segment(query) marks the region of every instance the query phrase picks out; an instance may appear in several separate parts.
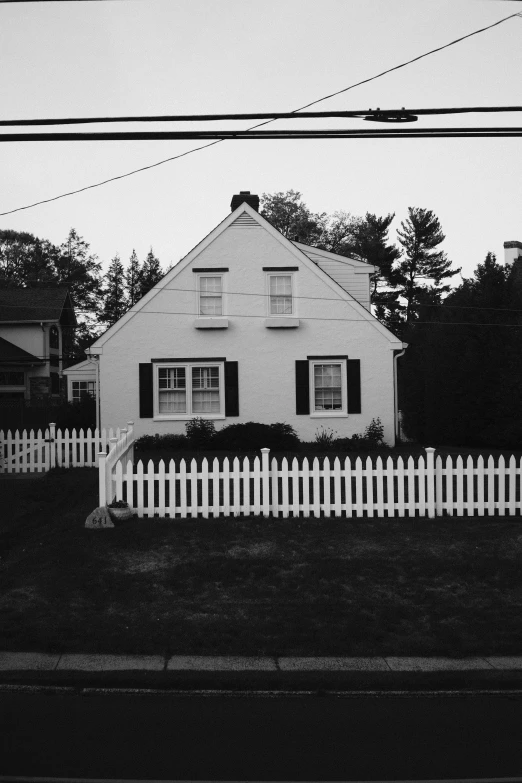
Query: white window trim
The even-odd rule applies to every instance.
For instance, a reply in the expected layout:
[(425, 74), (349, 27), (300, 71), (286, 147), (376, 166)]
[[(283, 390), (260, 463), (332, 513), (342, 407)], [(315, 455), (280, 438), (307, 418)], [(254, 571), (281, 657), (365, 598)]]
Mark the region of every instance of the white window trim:
[[(228, 313), (227, 304), (227, 290), (226, 286), (227, 280), (227, 273), (219, 272), (214, 273), (209, 271), (209, 272), (196, 273), (196, 319), (205, 319), (209, 318), (216, 319), (226, 318)], [(204, 315), (200, 313), (200, 280), (205, 277), (217, 277), (221, 278), (222, 311), (222, 315)]]
[[(207, 420), (216, 420), (225, 418), (225, 397), (224, 374), (224, 362), (182, 362), (164, 363), (162, 362), (154, 363), (153, 381), (154, 389), (154, 413), (153, 420), (162, 421), (170, 420), (177, 421), (188, 421), (194, 418), (201, 418)], [(199, 367), (219, 367), (220, 413), (193, 413), (191, 409), (192, 407), (192, 368)], [(163, 414), (159, 412), (159, 369), (179, 368), (184, 367), (186, 371), (186, 388), (187, 412), (178, 414)]]
[[(347, 371), (346, 360), (326, 359), (318, 360), (309, 360), (309, 378), (310, 400), (310, 418), (348, 418), (347, 383)], [(337, 364), (341, 366), (341, 381), (342, 409), (335, 411), (315, 411), (315, 389), (314, 384), (315, 376), (314, 369), (316, 365)]]
[[(266, 312), (268, 318), (298, 318), (297, 305), (296, 278), (295, 272), (282, 270), (281, 272), (270, 271), (265, 273), (266, 277), (265, 285), (266, 295)], [(282, 277), (290, 277), (291, 283), (292, 313), (271, 313), (270, 308), (270, 277)]]

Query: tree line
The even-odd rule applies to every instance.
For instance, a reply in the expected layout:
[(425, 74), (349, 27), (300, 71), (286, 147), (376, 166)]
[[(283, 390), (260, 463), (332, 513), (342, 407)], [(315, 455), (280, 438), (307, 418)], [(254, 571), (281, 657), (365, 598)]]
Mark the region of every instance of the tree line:
[[(287, 238), (370, 263), (377, 269), (371, 279), (372, 309), (377, 318), (409, 346), (399, 363), (399, 405), (403, 412), (406, 433), (424, 445), (491, 446), (522, 449), (522, 412), (520, 404), (522, 377), (522, 262), (501, 266), (490, 252), (469, 277), (452, 289), (448, 280), (462, 270), (454, 267), (441, 247), (445, 238), (440, 222), (432, 210), (410, 206), (393, 242), (388, 233), (395, 214), (355, 216), (348, 212), (312, 213), (298, 191), (291, 191), (262, 195), (260, 213)], [(8, 230), (0, 231), (0, 288), (60, 285), (68, 287), (80, 311), (71, 361), (82, 361), (85, 350), (104, 329), (114, 323), (167, 273), (151, 249), (142, 263), (134, 250), (125, 266), (118, 255), (111, 259), (106, 274), (85, 240), (72, 228), (64, 243), (58, 246), (27, 233)]]
[(141, 263), (134, 249), (125, 267), (118, 254), (111, 259), (106, 274), (102, 273), (102, 265), (97, 256), (91, 252), (89, 243), (72, 228), (64, 242), (58, 245), (27, 232), (19, 232), (12, 230), (0, 230), (0, 288), (54, 287), (61, 286), (68, 288), (76, 305), (78, 324), (68, 358), (71, 362), (80, 361), (85, 358), (84, 350), (94, 342), (104, 329), (112, 325), (131, 307), (162, 279), (168, 269), (163, 270), (159, 260), (151, 249)]

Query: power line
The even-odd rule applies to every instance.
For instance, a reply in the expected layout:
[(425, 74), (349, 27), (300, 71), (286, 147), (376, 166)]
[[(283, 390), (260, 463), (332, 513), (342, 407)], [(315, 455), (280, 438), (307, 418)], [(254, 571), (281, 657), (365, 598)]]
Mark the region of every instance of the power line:
[[(427, 307), (433, 308), (487, 310), (497, 312), (522, 312), (522, 308), (498, 308), (467, 305), (453, 305), (444, 303), (440, 304), (424, 304), (422, 303), (410, 305), (415, 309), (421, 309)], [(182, 288), (171, 286), (160, 286), (156, 285), (151, 287), (147, 292), (154, 291), (173, 291), (181, 293), (199, 293), (199, 288)], [(321, 297), (315, 296), (293, 295), (292, 300), (339, 302), (345, 301), (338, 297)], [(262, 298), (268, 298), (273, 295), (269, 293), (246, 291), (227, 291), (225, 296), (244, 296)], [(18, 309), (22, 306), (15, 304), (11, 304), (0, 301), (0, 310), (3, 308), (11, 308)], [(74, 307), (75, 313), (91, 313), (94, 311), (91, 310)], [(23, 305), (24, 310), (36, 309), (41, 311), (41, 306), (33, 305)], [(353, 295), (346, 291), (356, 303), (361, 304)], [(2, 292), (11, 289), (0, 289), (0, 298)], [(30, 290), (26, 289), (15, 288), (11, 290)], [(62, 286), (66, 287), (68, 283), (63, 283)], [(142, 300), (138, 300), (137, 304)]]
[[(222, 143), (222, 138), (201, 147), (195, 148), (179, 155), (171, 157), (121, 175), (116, 176), (100, 182), (46, 199), (1, 213), (0, 216), (4, 216), (73, 195), (122, 179), (193, 153), (216, 144)], [(318, 99), (296, 109), (293, 113), (297, 113), (336, 95), (343, 93), (363, 84), (379, 78), (386, 74), (404, 67), (416, 61), (462, 41), (472, 36), (488, 30), (514, 17), (522, 17), (521, 13), (514, 13), (488, 26), (480, 29), (460, 38), (456, 39), (445, 45), (385, 71), (365, 80), (356, 83), (344, 89)], [(260, 124), (248, 129), (253, 130), (261, 126)], [(273, 119), (261, 124), (268, 124), (273, 121)]]
[(522, 127), (509, 127), (434, 128), (420, 129), (359, 129), (355, 130), (345, 129), (299, 130), (282, 129), (265, 131), (254, 130), (238, 131), (221, 130), (211, 131), (141, 131), (83, 132), (17, 133), (0, 134), (0, 142), (50, 142), (99, 141), (145, 141), (211, 139), (232, 141), (237, 140), (260, 140), (323, 139), (333, 138), (348, 139), (370, 138), (374, 139), (383, 138), (485, 138), (498, 137), (505, 138), (522, 136)]
[(312, 118), (351, 118), (381, 121), (399, 122), (409, 120), (415, 120), (419, 116), (430, 116), (475, 113), (499, 113), (518, 112), (522, 111), (522, 106), (484, 106), (480, 107), (431, 108), (419, 109), (384, 109), (325, 111), (274, 112), (256, 113), (184, 115), (156, 115), (105, 117), (49, 118), (13, 120), (0, 120), (0, 127), (19, 126), (39, 126), (139, 122), (200, 122), (228, 120), (232, 121), (257, 119)]

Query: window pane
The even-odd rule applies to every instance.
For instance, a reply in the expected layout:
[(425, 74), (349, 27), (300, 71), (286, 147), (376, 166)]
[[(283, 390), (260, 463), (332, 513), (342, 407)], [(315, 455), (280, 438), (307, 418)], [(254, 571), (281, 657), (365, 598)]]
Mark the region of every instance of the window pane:
[(192, 367), (192, 411), (194, 414), (211, 413), (220, 413), (219, 375), (219, 367)]
[(269, 279), (270, 305), (270, 314), (292, 314), (292, 281), (291, 276), (287, 275), (281, 276), (277, 276), (271, 275)]
[(340, 364), (314, 365), (314, 404), (315, 410), (342, 410), (342, 373)]
[(200, 292), (200, 315), (222, 315), (222, 279), (219, 275), (218, 277), (203, 277), (199, 278)]
[(182, 366), (177, 368), (159, 368), (159, 389), (185, 389), (186, 383), (186, 369)]
[(184, 390), (180, 391), (160, 391), (159, 396), (159, 413), (186, 413), (186, 393)]

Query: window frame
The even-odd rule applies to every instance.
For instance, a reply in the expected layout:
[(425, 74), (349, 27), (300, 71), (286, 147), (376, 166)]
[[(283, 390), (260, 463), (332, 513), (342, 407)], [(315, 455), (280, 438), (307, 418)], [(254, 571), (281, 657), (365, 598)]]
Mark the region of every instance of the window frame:
[[(295, 274), (293, 271), (281, 270), (281, 272), (273, 271), (266, 272), (266, 281), (265, 285), (266, 291), (266, 301), (267, 299), (266, 312), (268, 318), (298, 318), (297, 307), (296, 282)], [(292, 311), (289, 313), (271, 313), (271, 302), (270, 279), (279, 277), (290, 277)]]
[[(199, 418), (216, 420), (225, 418), (225, 384), (224, 361), (196, 361), (194, 362), (153, 362), (153, 381), (154, 399), (153, 420), (162, 420), (185, 421), (195, 418)], [(193, 368), (208, 368), (216, 366), (219, 370), (219, 412), (210, 413), (194, 413), (192, 409), (193, 377), (192, 372)], [(160, 413), (159, 404), (159, 369), (185, 368), (186, 388), (186, 411), (182, 413)]]
[[(74, 393), (74, 384), (80, 384), (84, 383), (87, 384), (87, 388), (85, 392), (94, 399), (96, 399), (96, 380), (91, 380), (71, 379), (71, 388), (70, 390), (71, 394), (70, 398), (71, 402), (78, 402), (81, 400), (82, 392), (81, 388), (79, 391), (79, 395), (76, 397)], [(88, 389), (90, 383), (93, 385), (92, 392)]]
[[(342, 359), (326, 359), (309, 360), (309, 393), (310, 417), (315, 418), (348, 418), (347, 370), (347, 365), (346, 360)], [(337, 410), (315, 410), (315, 366), (336, 365), (341, 366), (341, 409)]]
[[(227, 317), (226, 279), (226, 273), (207, 271), (205, 272), (196, 273), (196, 318), (200, 319), (209, 318), (218, 319)], [(201, 282), (202, 278), (209, 278), (211, 277), (221, 279), (221, 290), (222, 312), (220, 315), (214, 314), (201, 314)]]

